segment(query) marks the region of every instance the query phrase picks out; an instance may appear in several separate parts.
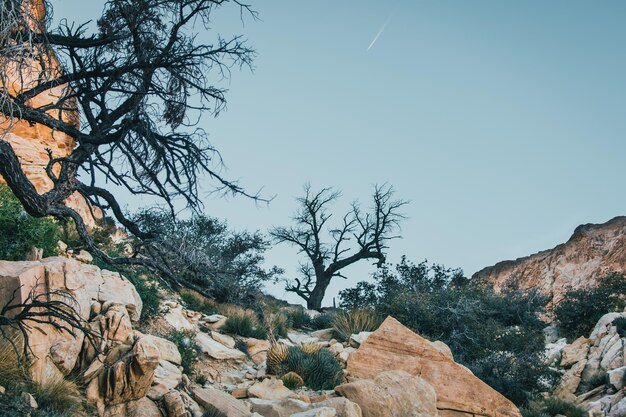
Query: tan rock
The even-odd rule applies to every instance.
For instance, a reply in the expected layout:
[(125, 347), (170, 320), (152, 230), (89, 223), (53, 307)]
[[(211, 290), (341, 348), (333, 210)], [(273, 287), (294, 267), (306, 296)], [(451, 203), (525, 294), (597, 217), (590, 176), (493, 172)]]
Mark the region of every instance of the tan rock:
[(136, 331), (135, 330), (135, 335), (146, 338), (156, 346), (159, 352), (159, 356), (161, 360), (167, 361), (180, 366), (182, 360), (181, 355), (176, 345), (172, 342), (166, 339), (157, 336), (151, 335), (144, 335)]
[(570, 344), (564, 347), (562, 351), (561, 362), (561, 366), (565, 367), (569, 367), (574, 364), (586, 358), (589, 351), (591, 340), (584, 337), (580, 337)]
[(174, 308), (170, 308), (164, 316), (165, 321), (172, 326), (175, 330), (187, 330), (191, 331), (195, 330), (195, 326), (189, 321), (187, 317), (183, 312), (182, 306), (179, 306)]
[(262, 340), (251, 338), (246, 339), (246, 344), (248, 352), (254, 363), (258, 365), (266, 361), (267, 356), (267, 352), (270, 347), (270, 342), (266, 340)]
[(173, 390), (166, 393), (163, 397), (163, 403), (168, 417), (187, 417), (187, 411), (183, 399), (181, 395), (178, 391)]
[(464, 367), (456, 363), (446, 355), (433, 347), (432, 343), (414, 333), (393, 318), (389, 316), (377, 331), (373, 333), (349, 359), (347, 369), (348, 377), (370, 379), (382, 372), (390, 370), (402, 370), (412, 375), (417, 375), (432, 385), (437, 395), (437, 408), (441, 410), (449, 410), (490, 417), (521, 417), (520, 413), (516, 406), (475, 376)]
[(138, 400), (127, 403), (126, 409), (126, 413), (127, 417), (163, 417), (161, 412), (155, 403), (148, 398), (144, 397)]
[(253, 398), (248, 400), (254, 413), (255, 412), (265, 417), (289, 417), (293, 414), (307, 410), (310, 408), (310, 404), (300, 400), (289, 398), (281, 401), (267, 400)]
[(164, 360), (160, 360), (158, 366), (155, 370), (152, 385), (148, 392), (148, 396), (155, 401), (161, 399), (162, 395), (175, 388), (182, 382), (182, 372), (176, 365)]
[(311, 336), (316, 338), (320, 340), (321, 341), (328, 341), (332, 340), (335, 336), (335, 333), (333, 328), (328, 328), (330, 329), (323, 329), (315, 331), (311, 333)]
[(75, 254), (75, 259), (83, 263), (92, 263), (93, 261), (93, 256), (88, 252), (84, 250), (80, 250), (78, 254), (76, 256)]
[(200, 406), (205, 408), (212, 406), (222, 413), (227, 417), (250, 417), (252, 414), (247, 406), (242, 402), (236, 399), (229, 394), (213, 388), (207, 387), (203, 388), (197, 387), (192, 388), (192, 396)]
[(380, 373), (373, 379), (363, 379), (335, 387), (338, 393), (351, 401), (359, 405), (364, 417), (392, 417), (396, 416), (415, 417), (438, 417), (437, 400), (434, 388), (427, 382), (421, 378), (402, 371), (395, 370)]
[(317, 408), (297, 413), (291, 415), (291, 417), (336, 417), (337, 413), (334, 409), (327, 407), (323, 407), (321, 408)]
[(211, 331), (211, 337), (216, 341), (231, 349), (235, 348), (236, 343), (233, 337), (214, 331)]
[(270, 400), (281, 400), (289, 397), (292, 393), (292, 391), (285, 387), (282, 380), (268, 378), (251, 386), (248, 390), (248, 397)]
[(363, 417), (362, 411), (359, 405), (345, 398), (339, 397), (335, 397), (337, 398), (332, 398), (321, 401), (315, 401), (315, 406), (328, 407), (335, 409), (337, 413), (337, 417)]
[(240, 399), (249, 397), (248, 396), (248, 389), (244, 387), (240, 388), (236, 388), (232, 390), (230, 394), (235, 398)]
[(202, 352), (215, 359), (222, 360), (232, 359), (237, 360), (241, 360), (245, 359), (245, 354), (237, 349), (231, 349), (216, 341), (211, 337), (205, 333), (197, 333), (195, 340), (198, 347)]

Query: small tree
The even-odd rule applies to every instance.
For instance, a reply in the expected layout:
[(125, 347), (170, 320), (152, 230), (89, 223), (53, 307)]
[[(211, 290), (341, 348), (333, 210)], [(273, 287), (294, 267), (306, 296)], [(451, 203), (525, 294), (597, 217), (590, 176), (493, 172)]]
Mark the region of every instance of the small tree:
[[(318, 192), (313, 192), (309, 184), (304, 187), (305, 196), (297, 199), (300, 207), (293, 219), (295, 225), (290, 227), (274, 227), (270, 233), (278, 243), (286, 242), (296, 246), (300, 253), (306, 254), (307, 260), (300, 268), (301, 276), (287, 282), (286, 290), (295, 293), (306, 301), (308, 309), (320, 309), (327, 288), (334, 277), (347, 278), (341, 273), (344, 268), (362, 260), (373, 259), (378, 267), (382, 266), (386, 260), (385, 252), (389, 241), (398, 237), (399, 223), (405, 217), (398, 211), (408, 202), (394, 199), (394, 189), (389, 185), (376, 186), (372, 197), (373, 203), (371, 208), (365, 213), (357, 202), (353, 203), (351, 210), (342, 217), (341, 224), (335, 228), (328, 228), (328, 222), (331, 216), (327, 209), (341, 194), (329, 188), (325, 188)], [(327, 243), (323, 241), (325, 232), (331, 237)], [(349, 247), (348, 243), (353, 243), (354, 247)]]

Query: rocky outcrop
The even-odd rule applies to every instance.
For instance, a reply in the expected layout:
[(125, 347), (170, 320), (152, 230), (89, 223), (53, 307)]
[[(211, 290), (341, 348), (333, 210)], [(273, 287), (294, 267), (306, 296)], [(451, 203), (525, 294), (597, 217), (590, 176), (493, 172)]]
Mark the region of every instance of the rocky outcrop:
[(597, 279), (601, 278), (611, 271), (626, 272), (626, 217), (622, 216), (613, 219), (603, 224), (588, 224), (577, 227), (570, 239), (565, 243), (544, 251), (512, 261), (504, 261), (483, 269), (472, 276), (472, 282), (493, 286), (497, 292), (513, 282), (523, 290), (535, 289), (550, 297), (553, 304), (559, 303), (568, 289), (584, 289), (595, 285)]
[(553, 394), (564, 400), (576, 403), (593, 417), (622, 417), (626, 408), (626, 400), (624, 388), (626, 369), (626, 335), (620, 335), (614, 321), (621, 317), (626, 319), (626, 312), (622, 313), (608, 313), (599, 320), (589, 337), (580, 337), (562, 349), (561, 359), (559, 364), (563, 374)]
[(359, 348), (348, 360), (347, 372), (349, 380), (360, 379), (374, 379), (383, 372), (393, 370), (403, 371), (411, 375), (419, 377), (433, 387), (436, 394), (436, 407), (439, 411), (439, 415), (447, 417), (469, 415), (491, 417), (521, 417), (520, 413), (516, 406), (475, 376), (466, 368), (458, 364), (446, 353), (429, 341), (414, 333), (392, 317), (388, 317), (383, 323)]

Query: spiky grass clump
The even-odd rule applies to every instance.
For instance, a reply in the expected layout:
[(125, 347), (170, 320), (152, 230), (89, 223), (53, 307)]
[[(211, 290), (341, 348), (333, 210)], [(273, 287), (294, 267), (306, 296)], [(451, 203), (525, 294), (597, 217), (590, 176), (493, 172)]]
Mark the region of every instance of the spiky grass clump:
[(381, 323), (380, 319), (372, 310), (353, 310), (346, 312), (340, 312), (335, 314), (332, 319), (332, 325), (339, 338), (345, 341), (349, 339), (351, 335), (365, 331), (375, 331)]
[(287, 318), (289, 322), (291, 328), (298, 329), (305, 329), (310, 328), (311, 323), (311, 319), (305, 310), (298, 308), (299, 309), (287, 311)]
[(313, 354), (317, 352), (322, 348), (319, 344), (311, 342), (308, 342), (301, 345), (300, 344), (300, 348), (304, 353), (309, 354)]
[(304, 385), (304, 381), (301, 376), (294, 372), (288, 372), (287, 374), (283, 375), (281, 379), (285, 387), (292, 390), (303, 386)]
[(195, 291), (188, 289), (182, 289), (179, 293), (182, 301), (188, 309), (196, 311), (207, 315), (211, 315), (217, 313), (217, 308), (215, 303), (201, 294)]
[(562, 415), (568, 417), (586, 417), (586, 412), (572, 403), (556, 398), (549, 398), (538, 401), (533, 401), (526, 407), (521, 410), (523, 417), (553, 417), (558, 415)]
[(268, 351), (268, 356), (267, 360), (268, 368), (268, 372), (280, 376), (284, 376), (290, 373), (294, 373), (300, 376), (307, 387), (317, 390), (324, 390), (333, 389), (342, 382), (343, 376), (342, 368), (332, 353), (326, 349), (306, 347), (287, 347), (279, 343), (275, 343)]
[(58, 415), (63, 416), (73, 416), (82, 410), (82, 399), (77, 385), (72, 381), (57, 377), (51, 378), (41, 384), (36, 384), (34, 395), (39, 405), (42, 409), (54, 412)]
[(27, 367), (23, 360), (22, 361), (18, 360), (17, 351), (21, 351), (22, 347), (21, 338), (16, 338), (13, 340), (14, 346), (8, 340), (3, 340), (0, 343), (0, 384), (6, 388), (10, 388), (21, 384), (25, 382), (29, 381)]
[(332, 326), (333, 314), (324, 313), (317, 316), (311, 319), (310, 325), (313, 330), (319, 330), (331, 328)]

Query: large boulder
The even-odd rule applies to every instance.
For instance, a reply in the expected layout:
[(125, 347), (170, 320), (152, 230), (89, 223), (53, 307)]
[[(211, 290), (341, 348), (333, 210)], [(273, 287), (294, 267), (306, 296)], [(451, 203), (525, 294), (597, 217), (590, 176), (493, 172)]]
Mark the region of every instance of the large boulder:
[(396, 416), (413, 417), (438, 417), (437, 403), (435, 391), (431, 385), (421, 378), (402, 371), (395, 370), (380, 373), (373, 379), (363, 379), (338, 386), (336, 390), (339, 394), (359, 405), (364, 417), (392, 417)]
[[(93, 310), (99, 311), (102, 305), (107, 305), (111, 312), (103, 320), (110, 333), (106, 335), (120, 342), (129, 340), (130, 320), (137, 321), (141, 315), (142, 301), (134, 287), (128, 280), (119, 274), (103, 270), (94, 265), (85, 264), (72, 259), (61, 257), (52, 257), (37, 261), (24, 261), (20, 262), (0, 261), (0, 307), (10, 303), (16, 304), (28, 302), (30, 293), (43, 294), (53, 292), (64, 292), (74, 299), (73, 303), (81, 319), (88, 321)], [(79, 331), (74, 335), (56, 329), (46, 323), (31, 323), (28, 333), (31, 350), (31, 373), (33, 378), (40, 382), (50, 378), (57, 378), (67, 374), (76, 366), (83, 341), (83, 334)]]
[(458, 363), (432, 343), (416, 334), (392, 317), (388, 317), (378, 329), (351, 356), (348, 362), (347, 371), (349, 379), (375, 379), (377, 375), (385, 371), (396, 370), (404, 371), (411, 375), (419, 376), (433, 387), (436, 393), (437, 401), (436, 405), (439, 410), (445, 410), (445, 414), (440, 412), (440, 415), (461, 415), (466, 414), (489, 417), (520, 417), (521, 413), (514, 404), (471, 373), (468, 369)]
[(229, 394), (214, 388), (208, 387), (204, 388), (194, 387), (191, 393), (194, 399), (201, 407), (206, 408), (213, 407), (227, 417), (250, 417), (252, 414), (246, 405)]

